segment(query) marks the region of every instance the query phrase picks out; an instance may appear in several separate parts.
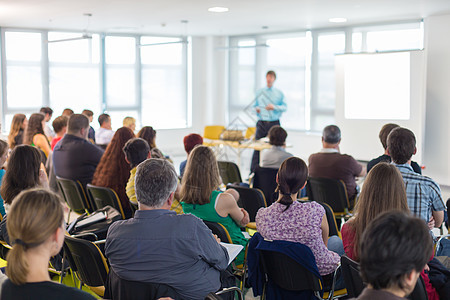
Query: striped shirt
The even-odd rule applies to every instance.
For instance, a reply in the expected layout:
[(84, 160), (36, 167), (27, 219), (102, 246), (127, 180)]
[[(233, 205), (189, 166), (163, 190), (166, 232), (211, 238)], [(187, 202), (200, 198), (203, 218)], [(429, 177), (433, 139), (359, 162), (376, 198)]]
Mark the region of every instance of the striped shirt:
[(439, 185), (429, 177), (415, 173), (409, 164), (394, 164), (399, 170), (402, 175), (405, 184), (408, 206), (413, 214), (429, 223), (432, 216), (432, 211), (442, 211), (446, 209), (444, 202), (441, 195), (441, 191)]

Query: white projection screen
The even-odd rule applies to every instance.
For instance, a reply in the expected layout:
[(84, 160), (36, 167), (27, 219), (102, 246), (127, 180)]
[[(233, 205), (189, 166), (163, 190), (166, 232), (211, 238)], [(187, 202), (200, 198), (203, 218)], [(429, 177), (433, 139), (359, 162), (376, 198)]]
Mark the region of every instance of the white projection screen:
[(351, 54), (337, 55), (335, 59), (336, 75), (336, 106), (335, 113), (336, 123), (341, 129), (342, 133), (341, 152), (349, 154), (360, 160), (366, 161), (385, 153), (378, 137), (379, 132), (382, 126), (387, 123), (394, 123), (412, 130), (416, 136), (418, 153), (412, 158), (421, 164), (422, 158), (423, 137), (425, 120), (425, 56), (422, 50), (414, 51), (391, 52), (367, 54)]

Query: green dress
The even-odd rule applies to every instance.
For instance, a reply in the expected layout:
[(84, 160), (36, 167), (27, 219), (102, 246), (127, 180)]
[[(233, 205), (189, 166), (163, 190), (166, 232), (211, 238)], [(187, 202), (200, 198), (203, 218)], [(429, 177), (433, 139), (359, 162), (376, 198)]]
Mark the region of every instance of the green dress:
[(237, 223), (228, 215), (227, 217), (223, 217), (218, 214), (215, 208), (216, 198), (223, 192), (217, 191), (213, 191), (211, 194), (209, 203), (201, 205), (195, 204), (190, 204), (182, 202), (183, 210), (185, 214), (190, 213), (194, 215), (203, 220), (222, 224), (228, 231), (230, 235), (233, 244), (239, 244), (245, 247), (244, 248), (237, 257), (235, 261), (237, 265), (243, 264), (245, 256), (245, 248), (248, 242), (248, 241), (243, 235), (241, 229)]

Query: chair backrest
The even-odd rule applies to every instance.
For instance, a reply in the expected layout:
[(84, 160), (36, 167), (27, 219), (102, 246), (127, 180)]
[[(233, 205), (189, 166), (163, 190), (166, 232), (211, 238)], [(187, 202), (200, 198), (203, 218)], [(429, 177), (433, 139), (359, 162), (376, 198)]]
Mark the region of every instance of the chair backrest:
[(235, 163), (227, 161), (218, 161), (218, 166), (221, 177), (224, 184), (226, 185), (229, 183), (233, 183), (237, 182), (241, 183), (242, 179), (239, 168)]
[(322, 279), (317, 277), (307, 269), (299, 263), (285, 254), (273, 251), (260, 250), (261, 256), (261, 261), (264, 273), (278, 286), (283, 289), (290, 291), (300, 291), (304, 290), (321, 291), (323, 286)]
[(307, 190), (307, 194), (309, 199), (314, 201), (327, 203), (332, 208), (335, 213), (342, 213), (349, 209), (349, 202), (345, 184), (342, 180), (331, 179), (327, 178), (317, 178), (309, 177), (306, 186)]
[(230, 236), (228, 231), (222, 224), (208, 221), (203, 220), (204, 224), (212, 231), (212, 233), (218, 236), (222, 242), (231, 244), (233, 243)]
[(118, 210), (121, 214), (123, 219), (125, 219), (125, 217), (121, 203), (119, 198), (115, 191), (109, 188), (96, 186), (87, 183), (87, 192), (90, 199), (91, 199), (91, 203), (95, 204), (95, 209), (101, 209), (109, 205), (110, 206)]
[(329, 236), (337, 235), (338, 236), (342, 238), (341, 235), (340, 231), (337, 225), (336, 219), (334, 215), (334, 213), (331, 207), (331, 206), (326, 203), (322, 202), (317, 202), (320, 204), (324, 207), (329, 228)]
[(220, 138), (220, 136), (225, 129), (225, 127), (223, 126), (217, 125), (214, 125), (210, 126), (205, 126), (204, 131), (203, 138), (214, 140), (219, 140)]
[(267, 207), (267, 205), (264, 194), (260, 189), (237, 186), (231, 185), (226, 188), (232, 188), (239, 192), (240, 197), (238, 203), (239, 201), (240, 206), (244, 208), (249, 214), (250, 222), (255, 222), (255, 218), (257, 213), (259, 209), (263, 207)]
[(251, 137), (255, 135), (256, 131), (256, 127), (248, 127), (246, 130), (245, 135), (245, 139), (250, 139)]
[(77, 213), (92, 212), (95, 210), (90, 204), (87, 197), (84, 189), (80, 182), (68, 179), (63, 178), (56, 176), (57, 183), (64, 198), (71, 210)]
[(274, 196), (275, 191), (277, 187), (276, 178), (277, 173), (279, 169), (269, 168), (264, 168), (257, 166), (254, 171), (253, 185), (252, 186), (253, 188), (257, 188), (263, 191), (268, 207), (275, 201)]
[(360, 269), (359, 264), (345, 255), (341, 256), (341, 264), (342, 274), (344, 278), (348, 296), (351, 298), (355, 298), (359, 296), (365, 287), (366, 286), (363, 281), (360, 274)]
[(93, 243), (89, 241), (68, 236), (65, 236), (64, 247), (65, 256), (68, 260), (70, 268), (75, 272), (77, 272), (78, 277), (85, 285), (95, 287), (105, 285), (109, 268), (103, 255), (98, 247)]

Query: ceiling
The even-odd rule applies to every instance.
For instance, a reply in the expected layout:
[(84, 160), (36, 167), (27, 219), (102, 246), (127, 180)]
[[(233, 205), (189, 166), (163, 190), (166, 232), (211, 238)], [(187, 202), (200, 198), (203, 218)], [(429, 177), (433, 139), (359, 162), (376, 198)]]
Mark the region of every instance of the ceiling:
[[(84, 30), (89, 22), (83, 13), (91, 13), (89, 31), (106, 32), (148, 33), (166, 35), (242, 35), (246, 34), (341, 26), (342, 24), (334, 25), (328, 22), (328, 18), (343, 17), (348, 19), (347, 25), (418, 19), (433, 15), (450, 13), (450, 0), (277, 0), (162, 0), (158, 1), (150, 0), (0, 0), (0, 26), (9, 27), (74, 30)], [(208, 13), (208, 7), (224, 6), (230, 8), (228, 13)], [(183, 24), (180, 20), (188, 20), (188, 25)]]

